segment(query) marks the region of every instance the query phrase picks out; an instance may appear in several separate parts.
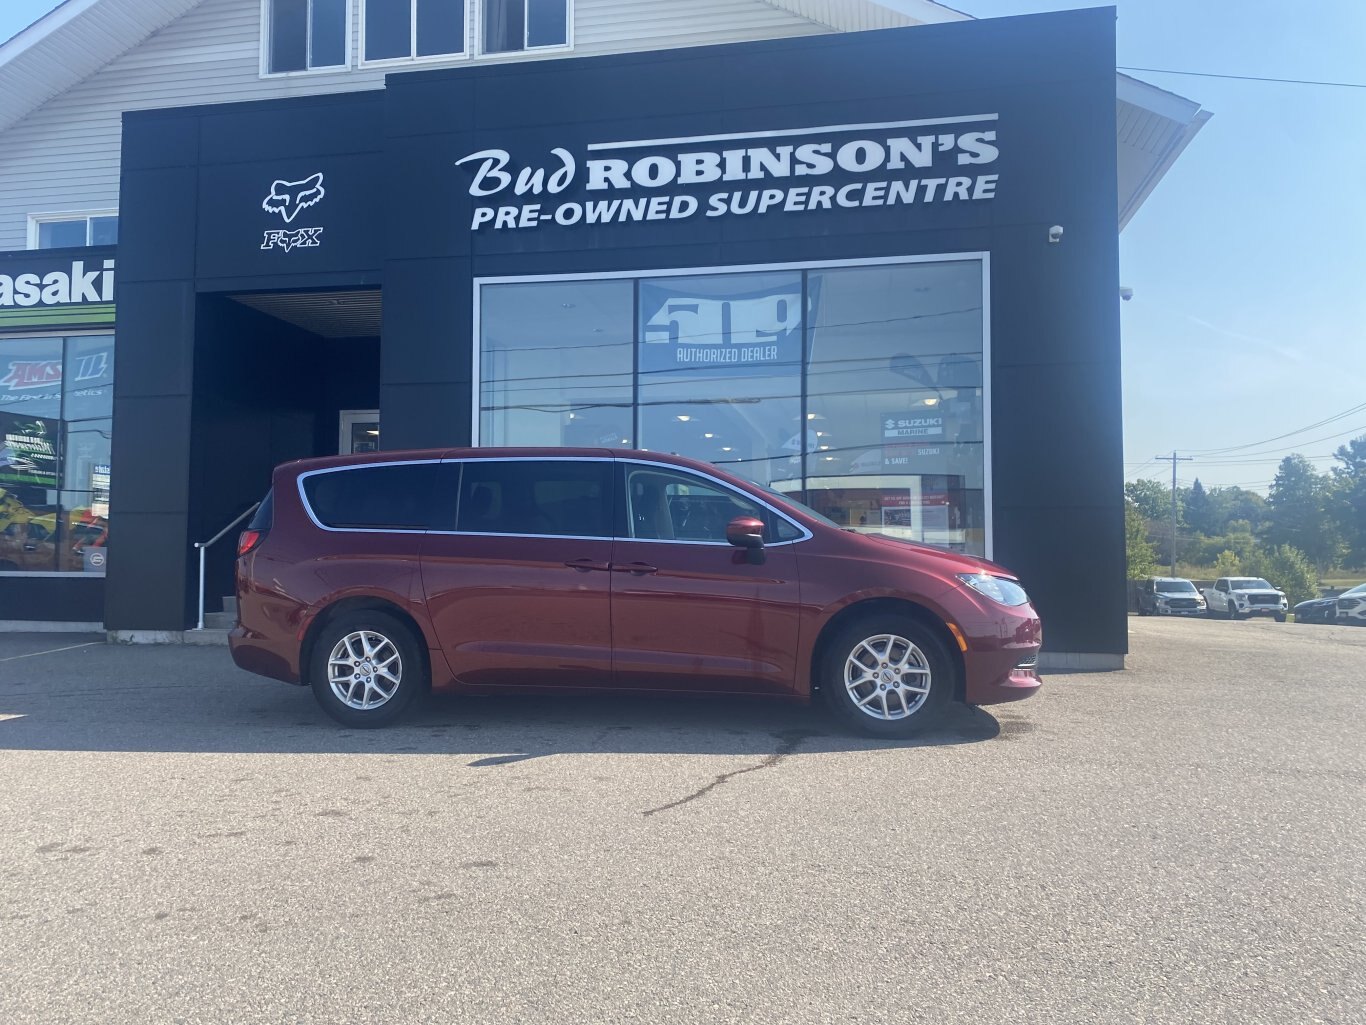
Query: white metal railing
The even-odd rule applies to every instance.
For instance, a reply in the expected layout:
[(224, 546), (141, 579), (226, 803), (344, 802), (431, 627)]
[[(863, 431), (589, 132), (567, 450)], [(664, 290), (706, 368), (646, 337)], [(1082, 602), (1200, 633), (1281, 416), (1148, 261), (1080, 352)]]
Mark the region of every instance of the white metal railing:
[(257, 502), (240, 514), (209, 540), (202, 542), (197, 542), (193, 545), (199, 552), (198, 622), (195, 629), (201, 631), (205, 629), (204, 622), (205, 617), (206, 561), (206, 550), (220, 540), (242, 521), (253, 514), (259, 507), (261, 503)]

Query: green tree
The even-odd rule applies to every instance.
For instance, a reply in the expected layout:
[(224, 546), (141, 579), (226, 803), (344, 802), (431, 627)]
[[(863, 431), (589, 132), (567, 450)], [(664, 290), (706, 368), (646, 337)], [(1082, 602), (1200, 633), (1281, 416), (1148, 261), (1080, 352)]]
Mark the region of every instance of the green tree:
[(1125, 483), (1124, 488), (1125, 496), (1135, 504), (1142, 516), (1149, 520), (1158, 521), (1168, 521), (1170, 517), (1171, 492), (1169, 487), (1157, 481), (1144, 479)]
[(1184, 497), (1185, 519), (1190, 529), (1204, 535), (1211, 535), (1222, 533), (1222, 524), (1216, 520), (1216, 507), (1198, 477)]
[(1271, 547), (1289, 546), (1299, 550), (1316, 565), (1325, 568), (1336, 565), (1342, 553), (1342, 546), (1335, 524), (1329, 515), (1330, 493), (1328, 476), (1318, 473), (1306, 458), (1293, 453), (1282, 460), (1268, 497), (1270, 520), (1265, 532), (1266, 539)]
[(1218, 555), (1214, 563), (1213, 573), (1216, 578), (1221, 577), (1236, 576), (1242, 572), (1241, 563), (1237, 554), (1230, 550), (1225, 550)]
[(1156, 556), (1152, 545), (1148, 542), (1146, 524), (1143, 516), (1133, 501), (1126, 501), (1125, 506), (1126, 552), (1129, 579), (1139, 579), (1156, 575)]
[(1366, 566), (1366, 434), (1338, 448), (1334, 454), (1334, 459), (1343, 464), (1332, 469), (1332, 495), (1330, 501), (1330, 514), (1345, 545), (1347, 564), (1356, 567)]
[(1261, 552), (1243, 564), (1243, 572), (1264, 578), (1285, 592), (1291, 605), (1316, 597), (1319, 593), (1317, 572), (1306, 556), (1292, 546), (1278, 546)]

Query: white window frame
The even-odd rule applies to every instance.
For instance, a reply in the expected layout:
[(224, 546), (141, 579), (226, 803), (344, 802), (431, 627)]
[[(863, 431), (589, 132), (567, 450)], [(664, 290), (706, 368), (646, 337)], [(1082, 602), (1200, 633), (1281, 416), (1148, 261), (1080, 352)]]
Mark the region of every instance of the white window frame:
[(85, 220), (87, 224), (86, 245), (90, 246), (90, 219), (98, 217), (119, 217), (118, 208), (102, 208), (104, 209), (36, 212), (27, 214), (27, 249), (39, 251), (40, 225), (52, 222)]
[[(573, 51), (575, 42), (576, 0), (565, 0), (567, 25), (566, 43), (534, 47), (526, 47), (526, 36), (527, 26), (524, 18), (523, 49), (517, 50), (488, 52), (484, 49), (483, 24), (485, 9), (490, 0), (470, 0), (478, 12), (472, 19), (476, 48), (474, 52), (480, 57), (491, 60), (504, 59), (515, 59), (524, 55), (535, 55)], [(525, 6), (527, 0), (520, 0)]]
[(464, 33), (463, 48), (460, 52), (422, 56), (417, 56), (417, 33), (416, 0), (409, 0), (412, 15), (410, 26), (410, 56), (402, 57), (367, 59), (366, 54), (366, 6), (369, 0), (360, 0), (357, 61), (358, 68), (367, 68), (437, 64), (469, 60), (471, 56), (471, 31), (476, 11), (483, 0), (462, 0), (464, 7)]
[(477, 277), (473, 279), (472, 338), (472, 374), (471, 437), (473, 446), (481, 448), (481, 320), (482, 288), (487, 285), (625, 279), (643, 280), (676, 277), (762, 272), (807, 271), (926, 263), (975, 262), (981, 266), (982, 338), (983, 514), (985, 558), (992, 560), (994, 549), (992, 406), (991, 339), (992, 329), (991, 302), (991, 255), (987, 250), (963, 252), (836, 260), (824, 260), (720, 266), (538, 275)]
[[(293, 71), (271, 72), (270, 67), (270, 9), (275, 0), (261, 0), (260, 19), (259, 77), (263, 79), (276, 79), (346, 73), (353, 69), (353, 56), (355, 13), (355, 0), (345, 0), (345, 27), (344, 60), (342, 64), (320, 68), (309, 68)], [(311, 32), (307, 37), (307, 43), (310, 53), (307, 60), (311, 61)], [(309, 0), (310, 20), (312, 0)]]

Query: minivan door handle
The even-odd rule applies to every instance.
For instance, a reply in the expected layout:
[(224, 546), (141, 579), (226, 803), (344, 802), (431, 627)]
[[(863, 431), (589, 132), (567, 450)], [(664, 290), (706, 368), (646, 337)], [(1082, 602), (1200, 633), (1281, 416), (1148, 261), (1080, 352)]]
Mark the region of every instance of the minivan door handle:
[(610, 563), (586, 558), (569, 560), (564, 563), (567, 567), (583, 572), (596, 571), (609, 571), (613, 568)]
[(658, 568), (643, 562), (632, 562), (623, 564), (615, 565), (611, 567), (614, 572), (628, 572), (634, 575), (644, 575), (658, 573)]

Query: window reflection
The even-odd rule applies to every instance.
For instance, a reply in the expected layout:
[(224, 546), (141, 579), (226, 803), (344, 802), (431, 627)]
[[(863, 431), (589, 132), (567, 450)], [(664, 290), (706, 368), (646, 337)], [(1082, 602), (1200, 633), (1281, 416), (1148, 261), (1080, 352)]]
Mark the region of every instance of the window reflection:
[(113, 364), (113, 337), (108, 335), (0, 339), (0, 572), (67, 572), (104, 573), (107, 561)]
[(640, 281), (639, 291), (639, 436), (641, 446), (722, 464), (762, 484), (791, 476), (801, 454), (802, 275), (791, 272), (779, 274), (736, 274)]
[(976, 261), (875, 266), (812, 271), (808, 283), (813, 310), (808, 367), (808, 418), (805, 491), (808, 503), (844, 526), (984, 554), (981, 267)]
[(481, 296), (481, 444), (636, 447), (688, 456), (721, 465), (766, 486), (799, 497), (841, 526), (985, 554), (982, 270), (979, 261), (965, 260), (774, 272), (748, 272), (593, 282), (555, 282), (485, 286)]
[(560, 282), (484, 286), (481, 295), (481, 443), (502, 446), (633, 446), (632, 413), (633, 387), (633, 330), (634, 283), (630, 281)]

